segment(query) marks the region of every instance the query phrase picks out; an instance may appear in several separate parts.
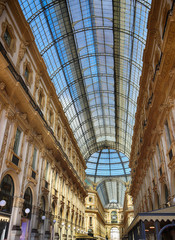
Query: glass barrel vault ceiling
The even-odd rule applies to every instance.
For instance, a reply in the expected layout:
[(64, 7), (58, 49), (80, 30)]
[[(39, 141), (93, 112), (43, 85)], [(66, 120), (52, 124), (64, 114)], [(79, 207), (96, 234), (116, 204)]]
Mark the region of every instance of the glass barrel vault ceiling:
[(139, 83), (142, 67), (142, 56), (146, 41), (148, 12), (151, 6), (151, 0), (46, 0), (19, 0), (20, 5), (27, 20), (33, 32), (37, 46), (44, 60), (51, 79), (55, 86), (57, 93), (81, 151), (86, 161), (93, 153), (105, 148), (115, 149), (129, 157), (133, 132), (133, 128), (135, 119), (136, 105), (139, 88)]
[[(129, 180), (127, 178), (127, 177), (130, 173), (129, 164), (129, 160), (125, 155), (121, 153), (116, 150), (110, 149), (102, 149), (104, 150), (99, 150), (99, 151), (91, 155), (91, 156), (87, 161), (87, 165), (86, 174), (90, 176), (91, 176), (91, 180), (93, 180), (93, 182), (96, 182), (97, 179), (95, 178), (100, 177), (107, 177), (112, 176), (110, 177), (119, 176), (125, 176), (125, 181)], [(92, 176), (94, 176), (93, 179), (92, 178)]]

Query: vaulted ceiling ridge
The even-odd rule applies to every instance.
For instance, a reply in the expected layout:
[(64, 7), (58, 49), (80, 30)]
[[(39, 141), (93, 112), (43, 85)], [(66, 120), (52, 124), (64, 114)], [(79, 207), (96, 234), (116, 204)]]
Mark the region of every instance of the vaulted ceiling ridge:
[[(84, 159), (88, 160), (92, 154), (106, 148), (111, 149), (115, 149), (117, 153), (126, 155), (129, 158), (131, 148), (133, 129), (135, 122), (134, 116), (136, 111), (137, 101), (142, 64), (142, 58), (143, 52), (146, 42), (148, 13), (151, 7), (151, 0), (91, 0), (87, 1), (79, 0), (65, 0), (57, 1), (41, 0), (37, 1), (19, 0), (20, 5), (34, 35), (37, 46), (45, 62), (50, 77), (55, 87), (57, 94), (74, 135)], [(124, 175), (127, 175), (127, 165), (121, 161)], [(112, 169), (110, 166), (110, 171), (112, 174)]]

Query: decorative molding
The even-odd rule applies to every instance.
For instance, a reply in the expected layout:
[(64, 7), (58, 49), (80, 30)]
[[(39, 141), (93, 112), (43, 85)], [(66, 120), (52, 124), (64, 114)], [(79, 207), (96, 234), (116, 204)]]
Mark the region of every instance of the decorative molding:
[[(23, 76), (26, 82), (26, 86), (27, 84), (30, 88), (33, 82), (33, 75), (32, 77), (33, 73), (32, 67), (30, 62), (26, 59), (23, 64)], [(25, 76), (26, 67), (28, 69), (29, 73), (28, 80)]]
[(3, 91), (5, 90), (6, 86), (7, 85), (3, 82), (0, 82), (0, 90)]
[(19, 72), (19, 70), (21, 61), (22, 61), (27, 50), (27, 48), (29, 44), (30, 43), (26, 42), (22, 41), (20, 44), (20, 46), (18, 54), (17, 62), (16, 66)]
[[(14, 31), (12, 25), (10, 24), (9, 23), (6, 18), (5, 20), (2, 24), (2, 30), (1, 37), (5, 46), (6, 50), (13, 56), (14, 52), (15, 54), (16, 48), (16, 39)], [(7, 29), (11, 38), (11, 41), (9, 46), (4, 38), (4, 35), (6, 31)]]
[(15, 195), (14, 200), (14, 207), (21, 208), (22, 209), (23, 208), (24, 198), (16, 197)]
[(7, 0), (0, 0), (0, 16), (1, 18), (2, 14), (6, 7), (6, 4)]
[(16, 120), (16, 115), (13, 109), (9, 106), (7, 110), (5, 115), (6, 117), (7, 118), (12, 121)]
[(22, 119), (21, 120), (27, 124), (29, 124), (28, 120), (28, 116), (27, 113), (18, 112), (17, 115), (18, 116)]
[[(18, 175), (21, 171), (21, 168), (13, 163), (11, 160), (12, 159), (7, 159), (6, 162), (6, 166), (9, 168), (11, 168), (15, 170)], [(21, 161), (20, 157), (19, 159), (19, 163)], [(12, 156), (12, 155), (11, 154), (11, 156)], [(19, 164), (20, 166), (20, 163)]]
[(33, 94), (35, 98), (36, 97), (35, 94), (36, 96), (36, 91), (39, 89), (39, 85), (41, 80), (41, 73), (38, 73), (37, 71), (35, 78), (34, 92)]
[(5, 149), (7, 145), (7, 140), (10, 127), (10, 122), (8, 118), (7, 121), (4, 134), (2, 145), (0, 155), (0, 166), (2, 166), (2, 162), (4, 157), (5, 151)]

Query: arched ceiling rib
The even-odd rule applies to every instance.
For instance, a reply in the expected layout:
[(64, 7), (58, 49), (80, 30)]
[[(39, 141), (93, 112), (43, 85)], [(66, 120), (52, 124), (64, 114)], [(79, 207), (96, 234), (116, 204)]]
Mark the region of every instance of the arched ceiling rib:
[(35, 1), (25, 0), (19, 0), (20, 5), (26, 18), (29, 23), (35, 38), (36, 43), (40, 52), (43, 57), (52, 81), (55, 87), (59, 98), (84, 158), (87, 160), (94, 152), (107, 147), (121, 152), (129, 157), (131, 145), (136, 107), (137, 98), (139, 89), (139, 80), (141, 75), (143, 50), (145, 46), (147, 30), (147, 21), (148, 15), (151, 5), (151, 0), (45, 0), (39, 0)]
[(87, 160), (86, 164), (87, 164), (86, 174), (89, 176), (87, 177), (91, 176), (91, 180), (96, 183), (97, 177), (115, 177), (124, 176), (126, 182), (128, 181), (128, 177), (130, 174), (129, 163), (129, 159), (123, 154), (113, 149), (103, 149), (98, 151), (91, 155), (91, 157)]
[(122, 207), (124, 202), (124, 194), (126, 189), (125, 184), (122, 180), (118, 178), (119, 179), (106, 179), (101, 182), (97, 187), (97, 191), (104, 207), (106, 208), (110, 207), (110, 203), (114, 202), (114, 201), (118, 204), (115, 204), (119, 207)]

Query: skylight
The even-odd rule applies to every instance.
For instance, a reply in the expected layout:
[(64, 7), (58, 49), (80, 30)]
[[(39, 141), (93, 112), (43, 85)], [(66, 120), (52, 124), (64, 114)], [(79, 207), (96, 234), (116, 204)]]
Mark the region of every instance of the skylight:
[[(20, 5), (34, 35), (37, 46), (45, 62), (51, 80), (54, 84), (58, 97), (62, 105), (81, 151), (86, 161), (94, 153), (106, 148), (115, 149), (129, 157), (132, 139), (140, 77), (142, 68), (142, 58), (147, 36), (147, 23), (148, 15), (151, 5), (151, 0), (56, 0), (38, 0), (34, 1), (26, 0), (19, 0)], [(117, 174), (124, 174), (125, 167), (120, 167), (120, 164)], [(106, 174), (113, 174), (113, 171), (108, 170)], [(103, 169), (98, 171), (104, 172)]]

